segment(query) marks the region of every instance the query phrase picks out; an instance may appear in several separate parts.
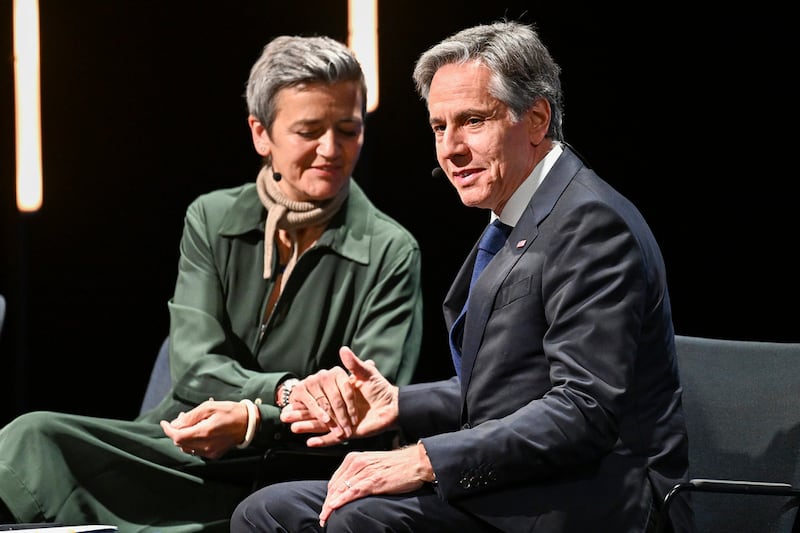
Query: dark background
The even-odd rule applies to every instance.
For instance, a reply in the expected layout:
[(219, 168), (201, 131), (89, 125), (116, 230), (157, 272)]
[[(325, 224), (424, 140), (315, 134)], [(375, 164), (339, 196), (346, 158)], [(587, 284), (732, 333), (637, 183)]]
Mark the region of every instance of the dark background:
[[(797, 253), (794, 72), (796, 66), (793, 15), (762, 2), (743, 10), (697, 11), (698, 3), (649, 3), (641, 10), (549, 3), (493, 1), (481, 6), (460, 1), (382, 0), (380, 10), (381, 105), (368, 119), (365, 149), (354, 176), (378, 205), (417, 235), (423, 251), (426, 327), (423, 353), (417, 377), (422, 380), (444, 377), (451, 369), (440, 305), (451, 279), (488, 218), (487, 212), (463, 207), (448, 182), (429, 176), (436, 161), (425, 108), (414, 93), (410, 76), (416, 57), (429, 46), (465, 26), (506, 17), (535, 23), (563, 70), (566, 138), (600, 174), (639, 206), (659, 239), (667, 264), (677, 333), (692, 335), (800, 342), (795, 301), (800, 293)], [(267, 41), (279, 34), (326, 34), (345, 42), (347, 34), (346, 1), (275, 2), (248, 0), (223, 2), (116, 0), (40, 0), (43, 139), (45, 185), (43, 210), (32, 215), (19, 215), (15, 206), (11, 0), (0, 6), (0, 288), (10, 304), (0, 344), (0, 425), (21, 411), (43, 409), (126, 418), (135, 416), (155, 354), (168, 329), (167, 303), (174, 285), (183, 215), (188, 203), (200, 193), (253, 180), (260, 162), (251, 145), (242, 95), (250, 67)]]

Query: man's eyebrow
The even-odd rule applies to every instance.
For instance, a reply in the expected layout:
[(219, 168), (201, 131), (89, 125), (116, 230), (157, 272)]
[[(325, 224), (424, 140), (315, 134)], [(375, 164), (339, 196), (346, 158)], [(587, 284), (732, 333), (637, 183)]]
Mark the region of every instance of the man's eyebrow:
[[(469, 108), (459, 112), (454, 115), (455, 123), (463, 123), (468, 117), (480, 117), (484, 118), (496, 115), (496, 110), (481, 108)], [(435, 116), (431, 116), (428, 122), (432, 125), (446, 122), (445, 120)]]

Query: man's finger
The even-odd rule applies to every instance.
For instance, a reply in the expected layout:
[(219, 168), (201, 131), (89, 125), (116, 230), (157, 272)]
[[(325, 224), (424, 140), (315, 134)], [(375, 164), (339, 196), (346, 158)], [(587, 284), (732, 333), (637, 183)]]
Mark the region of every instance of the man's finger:
[(340, 444), (346, 440), (331, 433), (327, 433), (327, 434), (311, 437), (306, 441), (306, 445), (311, 448), (324, 447)]
[(374, 364), (370, 365), (359, 359), (353, 351), (347, 346), (342, 346), (339, 351), (340, 357), (343, 364), (352, 374), (357, 380), (363, 381), (369, 379), (376, 370)]

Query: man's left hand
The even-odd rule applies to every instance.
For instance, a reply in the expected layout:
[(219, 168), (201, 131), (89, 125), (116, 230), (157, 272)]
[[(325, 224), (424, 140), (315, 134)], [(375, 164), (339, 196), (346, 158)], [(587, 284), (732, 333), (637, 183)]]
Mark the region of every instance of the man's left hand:
[(418, 444), (390, 451), (364, 452), (352, 452), (347, 455), (339, 468), (335, 471), (328, 484), (328, 491), (320, 515), (320, 525), (324, 526), (330, 515), (334, 510), (354, 500), (375, 494), (400, 494), (410, 492), (421, 488), (425, 482), (434, 480), (433, 469), (422, 444)]

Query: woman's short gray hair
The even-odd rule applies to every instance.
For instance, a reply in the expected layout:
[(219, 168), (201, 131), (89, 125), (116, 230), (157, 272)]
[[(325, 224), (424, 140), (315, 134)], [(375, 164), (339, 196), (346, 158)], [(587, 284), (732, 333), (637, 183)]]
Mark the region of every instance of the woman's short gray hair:
[(246, 99), (249, 113), (257, 118), (269, 133), (276, 115), (276, 96), (281, 89), (311, 83), (320, 83), (331, 84), (344, 81), (355, 81), (360, 83), (362, 95), (362, 118), (366, 113), (367, 86), (361, 66), (350, 49), (340, 42), (326, 36), (279, 36), (268, 43), (264, 48), (261, 55), (252, 67), (246, 87)]

